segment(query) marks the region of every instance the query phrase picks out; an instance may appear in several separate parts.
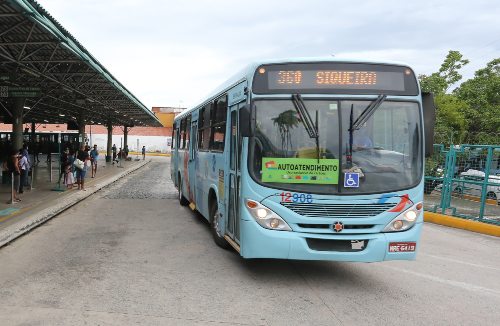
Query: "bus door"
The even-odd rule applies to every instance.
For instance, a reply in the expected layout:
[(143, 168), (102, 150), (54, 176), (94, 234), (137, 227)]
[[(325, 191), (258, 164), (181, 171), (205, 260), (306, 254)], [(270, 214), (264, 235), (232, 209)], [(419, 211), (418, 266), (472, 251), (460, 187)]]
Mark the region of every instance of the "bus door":
[(228, 199), (226, 202), (227, 207), (226, 212), (228, 212), (227, 217), (228, 217), (226, 229), (226, 234), (237, 243), (239, 244), (240, 234), (239, 209), (239, 199), (240, 179), (241, 175), (240, 168), (240, 140), (238, 126), (238, 110), (243, 104), (230, 106), (230, 139), (229, 146), (230, 144), (229, 157), (229, 172), (225, 184), (227, 185), (226, 190), (226, 195)]
[(196, 195), (196, 186), (197, 154), (197, 129), (198, 121), (196, 120), (191, 121), (189, 155), (188, 163), (189, 183), (189, 200), (191, 204), (190, 206), (192, 210), (196, 207), (191, 205), (196, 203), (195, 193)]

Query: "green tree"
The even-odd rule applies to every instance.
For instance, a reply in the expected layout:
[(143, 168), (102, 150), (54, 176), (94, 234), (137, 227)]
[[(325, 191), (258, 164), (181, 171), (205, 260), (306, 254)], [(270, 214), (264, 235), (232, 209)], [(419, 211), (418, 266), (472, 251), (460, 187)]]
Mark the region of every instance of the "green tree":
[(420, 75), (419, 78), (422, 89), (425, 92), (431, 92), (437, 95), (446, 93), (450, 87), (458, 82), (463, 78), (459, 71), (462, 67), (469, 63), (469, 60), (463, 58), (462, 54), (458, 51), (450, 50), (440, 68), (438, 72), (433, 73), (429, 76), (425, 75)]
[(468, 109), (468, 103), (460, 99), (455, 94), (446, 94), (451, 87), (462, 79), (462, 75), (458, 72), (463, 66), (469, 63), (469, 60), (463, 58), (462, 54), (458, 51), (450, 50), (440, 68), (438, 72), (432, 73), (430, 76), (424, 75), (419, 76), (422, 91), (426, 92), (430, 92), (435, 95), (436, 113), (435, 136), (435, 142), (447, 144), (462, 142), (465, 138), (467, 131), (468, 125), (465, 113)]
[(454, 95), (450, 94), (438, 94), (435, 98), (435, 102), (437, 109), (435, 127), (435, 143), (452, 144), (463, 143), (466, 137), (468, 124), (464, 113), (462, 113), (468, 109), (468, 104)]
[(453, 92), (457, 97), (468, 104), (467, 108), (464, 112), (466, 118), (469, 122), (467, 142), (471, 143), (494, 144), (500, 144), (500, 58), (496, 58), (488, 63), (485, 68), (480, 69), (475, 72), (475, 77), (464, 82)]

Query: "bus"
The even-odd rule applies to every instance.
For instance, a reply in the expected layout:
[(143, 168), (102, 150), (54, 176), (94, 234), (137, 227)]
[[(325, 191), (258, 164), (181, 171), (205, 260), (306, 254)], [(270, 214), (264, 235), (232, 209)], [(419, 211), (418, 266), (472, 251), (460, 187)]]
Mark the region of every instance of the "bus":
[(424, 157), (431, 154), (434, 114), (432, 94), (422, 94), (415, 73), (408, 65), (397, 63), (314, 58), (265, 61), (252, 64), (222, 85), (200, 104), (179, 114), (174, 120), (172, 140), (171, 177), (177, 189), (180, 204), (197, 211), (207, 220), (215, 243), (224, 248), (233, 248), (244, 258), (263, 258), (370, 262), (390, 260), (415, 260), (423, 221)]

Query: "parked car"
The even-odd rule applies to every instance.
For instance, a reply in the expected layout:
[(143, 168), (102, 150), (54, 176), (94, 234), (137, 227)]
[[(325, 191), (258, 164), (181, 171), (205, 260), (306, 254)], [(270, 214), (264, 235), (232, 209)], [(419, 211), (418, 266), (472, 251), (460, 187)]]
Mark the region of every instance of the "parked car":
[[(463, 195), (465, 194), (480, 197), (482, 190), (482, 184), (468, 183), (467, 181), (483, 182), (486, 174), (482, 171), (470, 169), (465, 172), (460, 173), (459, 179), (464, 181), (457, 181), (453, 182), (452, 188), (452, 192), (456, 194)], [(487, 185), (486, 199), (498, 200), (496, 201), (500, 203), (500, 176), (494, 175), (490, 175), (488, 179), (489, 183), (493, 183), (495, 185)]]

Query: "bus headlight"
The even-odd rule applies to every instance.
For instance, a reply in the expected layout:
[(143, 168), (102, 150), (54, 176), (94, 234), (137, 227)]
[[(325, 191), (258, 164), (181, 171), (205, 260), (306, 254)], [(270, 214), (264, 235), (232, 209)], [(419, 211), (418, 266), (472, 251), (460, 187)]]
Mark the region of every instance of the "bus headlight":
[(393, 232), (404, 231), (409, 229), (414, 226), (416, 222), (422, 211), (423, 205), (421, 202), (419, 202), (403, 212), (388, 223), (385, 227), (382, 232)]
[(249, 212), (259, 225), (265, 228), (273, 230), (288, 231), (293, 231), (289, 226), (281, 217), (265, 206), (254, 200), (246, 199), (245, 201), (245, 205)]

